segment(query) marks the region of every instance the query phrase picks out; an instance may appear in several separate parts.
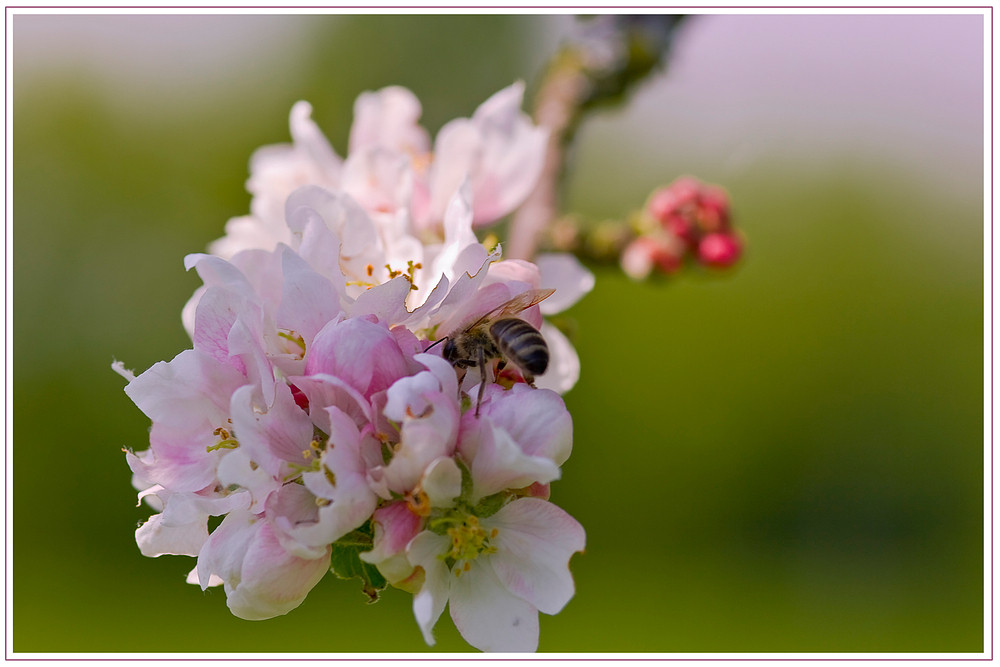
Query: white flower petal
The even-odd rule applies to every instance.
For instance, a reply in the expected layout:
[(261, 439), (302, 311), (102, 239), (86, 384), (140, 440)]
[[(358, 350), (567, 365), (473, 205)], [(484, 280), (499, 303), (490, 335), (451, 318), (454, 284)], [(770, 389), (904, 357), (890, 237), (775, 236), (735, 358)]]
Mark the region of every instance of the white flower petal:
[(308, 102), (300, 101), (292, 106), (289, 122), (290, 131), (296, 150), (309, 157), (325, 174), (330, 180), (335, 180), (340, 172), (341, 160), (332, 147), (326, 137), (311, 118), (312, 108)]
[(549, 350), (549, 364), (545, 373), (535, 378), (535, 385), (541, 389), (548, 389), (560, 394), (564, 394), (574, 387), (580, 377), (580, 362), (579, 357), (574, 347), (567, 337), (556, 327), (546, 321), (542, 325), (539, 331), (545, 339)]
[(252, 502), (248, 509), (252, 511), (262, 511), (265, 502), (269, 494), (281, 487), (281, 482), (268, 473), (264, 468), (257, 465), (252, 459), (250, 453), (243, 446), (228, 453), (221, 458), (217, 470), (217, 476), (220, 484), (224, 487), (237, 486), (249, 491)]
[(163, 513), (152, 516), (136, 530), (135, 535), (137, 544), (142, 554), (148, 557), (157, 557), (163, 555), (176, 555), (197, 556), (199, 551), (209, 536), (207, 528), (207, 514), (202, 522), (183, 524), (175, 526), (164, 525)]
[(584, 550), (585, 534), (581, 525), (563, 510), (549, 502), (535, 498), (522, 498), (510, 503), (483, 522), (484, 526), (496, 528), (498, 532), (492, 543), (498, 548), (489, 561), (503, 585), (511, 592), (547, 614), (557, 614), (573, 596), (575, 588), (568, 566), (569, 560), (573, 553)]
[[(187, 574), (186, 583), (197, 585), (201, 585), (198, 578), (197, 567)], [(214, 575), (210, 575), (209, 580), (206, 586), (211, 587), (222, 585), (224, 583), (222, 579), (213, 574)]]
[(432, 632), (433, 628), (448, 602), (452, 577), (444, 563), (438, 556), (449, 551), (449, 540), (447, 536), (437, 535), (429, 531), (424, 531), (412, 539), (407, 547), (407, 557), (412, 565), (421, 567), (424, 571), (424, 582), (419, 592), (414, 595), (413, 604), (414, 615), (427, 644), (431, 646), (435, 643)]
[(432, 507), (445, 508), (454, 506), (455, 498), (461, 494), (461, 472), (453, 458), (449, 457), (443, 457), (433, 461), (428, 465), (420, 483), (429, 500)]
[(568, 253), (543, 253), (536, 256), (534, 261), (541, 275), (540, 288), (551, 288), (557, 290), (539, 305), (543, 315), (559, 313), (569, 308), (593, 289), (595, 282), (594, 275), (580, 263), (576, 257)]
[(453, 579), (449, 603), (451, 615), (456, 627), (466, 641), (480, 650), (490, 652), (531, 652), (537, 650), (539, 634), (538, 612), (532, 605), (510, 593), (503, 585), (488, 562), (482, 562), (482, 557), (472, 562), (470, 570)]

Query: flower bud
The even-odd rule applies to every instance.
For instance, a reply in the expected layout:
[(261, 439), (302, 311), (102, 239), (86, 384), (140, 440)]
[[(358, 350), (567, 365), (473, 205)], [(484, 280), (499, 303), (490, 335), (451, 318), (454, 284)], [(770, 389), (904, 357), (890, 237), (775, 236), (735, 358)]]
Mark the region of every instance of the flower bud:
[(698, 258), (703, 264), (714, 267), (728, 267), (737, 262), (742, 252), (742, 244), (739, 238), (732, 231), (707, 234), (698, 245)]
[(647, 214), (661, 224), (663, 228), (690, 243), (694, 243), (692, 236), (722, 231), (729, 228), (729, 200), (724, 190), (718, 187), (707, 185), (691, 177), (679, 178), (668, 186), (658, 189), (650, 196), (646, 208)]
[(694, 216), (701, 231), (705, 233), (710, 233), (722, 231), (729, 228), (729, 203), (727, 195), (721, 188), (713, 187), (707, 187), (702, 190)]
[(669, 274), (676, 273), (682, 267), (684, 254), (684, 246), (675, 239), (667, 237), (640, 236), (632, 241), (626, 248), (621, 257), (621, 265), (624, 272), (632, 278), (638, 280), (644, 279), (655, 269), (662, 273)]
[(672, 213), (663, 221), (663, 227), (670, 233), (678, 238), (692, 249), (697, 246), (697, 239), (698, 233), (696, 227), (690, 219), (678, 213)]
[(664, 224), (671, 215), (682, 212), (683, 209), (695, 203), (698, 197), (700, 185), (698, 181), (689, 177), (683, 177), (664, 187), (658, 189), (649, 198), (646, 209), (650, 216)]

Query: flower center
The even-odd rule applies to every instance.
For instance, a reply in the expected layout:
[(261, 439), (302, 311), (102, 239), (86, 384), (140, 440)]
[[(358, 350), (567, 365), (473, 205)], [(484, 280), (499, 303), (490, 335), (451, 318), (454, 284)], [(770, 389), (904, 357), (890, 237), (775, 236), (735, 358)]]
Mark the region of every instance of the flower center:
[(210, 452), (221, 449), (233, 449), (238, 448), (239, 444), (235, 437), (230, 432), (226, 427), (219, 427), (214, 430), (213, 435), (219, 440), (214, 444), (206, 447), (206, 451)]
[[(423, 268), (421, 263), (408, 260), (406, 270), (395, 269), (389, 264), (384, 265), (389, 280), (401, 276), (410, 283), (410, 290), (417, 290), (420, 288), (414, 283), (416, 271)], [(381, 284), (375, 276), (375, 270), (372, 264), (367, 264), (365, 270), (367, 279), (348, 280), (345, 285), (354, 286), (364, 286), (366, 290)]]
[(454, 560), (455, 564), (452, 570), (456, 576), (460, 576), (462, 572), (470, 569), (472, 562), (482, 554), (496, 553), (497, 548), (489, 542), (496, 537), (499, 531), (495, 528), (489, 531), (480, 524), (478, 518), (468, 514), (461, 520), (447, 528), (447, 533), (451, 540), (451, 549), (442, 557)]
[(304, 358), (306, 345), (302, 336), (293, 330), (284, 329), (280, 329), (276, 332), (279, 339), (279, 348), (282, 353), (287, 354), (296, 360), (300, 360)]

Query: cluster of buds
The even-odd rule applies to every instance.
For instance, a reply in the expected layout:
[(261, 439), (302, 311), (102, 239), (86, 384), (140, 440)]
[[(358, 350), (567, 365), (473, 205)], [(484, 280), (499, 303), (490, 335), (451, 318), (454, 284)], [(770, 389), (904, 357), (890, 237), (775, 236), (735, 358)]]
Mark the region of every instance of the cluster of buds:
[(637, 236), (628, 243), (621, 255), (621, 267), (631, 278), (644, 279), (655, 271), (666, 274), (679, 272), (687, 260), (693, 260), (705, 266), (716, 268), (730, 267), (738, 261), (742, 253), (743, 243), (737, 231), (732, 228), (728, 196), (720, 187), (703, 184), (694, 178), (684, 177), (653, 192), (642, 211), (634, 218), (633, 225)]
[[(362, 590), (373, 600), (387, 584), (413, 593), (413, 612), (426, 642), (446, 605), (464, 639), (481, 650), (530, 651), (538, 647), (538, 612), (557, 614), (575, 593), (568, 560), (585, 546), (583, 526), (547, 499), (572, 448), (572, 420), (560, 395), (575, 384), (580, 364), (570, 342), (542, 317), (563, 310), (590, 290), (594, 279), (571, 255), (541, 255), (535, 261), (503, 260), (496, 242), (480, 243), (474, 230), (496, 221), (522, 202), (540, 172), (546, 135), (520, 111), (522, 87), (516, 84), (488, 99), (471, 118), (454, 120), (441, 130), (433, 147), (418, 120), (421, 107), (410, 91), (396, 87), (361, 95), (356, 105), (348, 158), (341, 159), (311, 120), (309, 105), (299, 102), (291, 112), (292, 145), (263, 147), (251, 160), (251, 215), (231, 219), (209, 254), (191, 254), (184, 263), (204, 281), (181, 313), (193, 346), (137, 375), (117, 362), (112, 367), (129, 381), (125, 392), (152, 421), (148, 450), (125, 452), (140, 498), (156, 511), (135, 533), (144, 556), (184, 555), (198, 558), (187, 582), (205, 587), (222, 585), (232, 614), (253, 621), (293, 611), (327, 572), (362, 579)], [(543, 349), (547, 369), (513, 374), (486, 324), (499, 313), (521, 321), (535, 365)]]

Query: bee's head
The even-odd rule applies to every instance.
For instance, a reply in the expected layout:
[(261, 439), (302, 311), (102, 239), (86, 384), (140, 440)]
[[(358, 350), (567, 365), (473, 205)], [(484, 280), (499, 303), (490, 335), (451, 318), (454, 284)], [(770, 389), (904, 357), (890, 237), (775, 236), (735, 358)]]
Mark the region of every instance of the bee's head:
[(459, 355), (457, 346), (452, 338), (446, 338), (442, 350), (442, 355), (445, 360), (453, 364), (459, 359)]
[(428, 352), (433, 348), (439, 344), (444, 343), (442, 350), (442, 357), (446, 360), (452, 363), (457, 359), (458, 355), (457, 347), (451, 338), (445, 337), (435, 341), (426, 348), (425, 348), (424, 352)]

